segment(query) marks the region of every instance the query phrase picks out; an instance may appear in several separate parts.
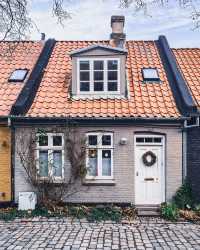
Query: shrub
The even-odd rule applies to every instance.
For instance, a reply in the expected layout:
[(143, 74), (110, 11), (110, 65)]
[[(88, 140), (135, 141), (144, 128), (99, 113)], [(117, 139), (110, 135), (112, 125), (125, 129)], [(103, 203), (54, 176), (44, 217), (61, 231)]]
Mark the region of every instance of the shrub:
[(177, 204), (171, 203), (166, 203), (162, 205), (161, 208), (161, 213), (162, 217), (168, 220), (175, 221), (178, 219), (179, 215), (179, 211), (176, 205)]
[(1, 209), (0, 212), (0, 220), (8, 221), (13, 220), (16, 218), (17, 211), (14, 207), (13, 209)]
[(179, 209), (187, 209), (185, 208), (189, 209), (192, 208), (194, 201), (192, 195), (192, 191), (189, 183), (188, 182), (184, 182), (182, 186), (178, 189), (173, 199), (175, 204), (176, 204)]
[(87, 216), (87, 219), (90, 221), (95, 221), (110, 220), (118, 222), (121, 220), (121, 210), (117, 208), (113, 207), (106, 206), (101, 208), (95, 207), (93, 207), (90, 212)]
[(51, 210), (45, 207), (38, 207), (34, 210), (24, 211), (17, 210), (17, 208), (0, 209), (0, 220), (4, 220), (6, 221), (13, 220), (16, 218), (21, 218), (44, 217), (64, 217), (69, 216), (80, 219), (85, 218), (89, 221), (101, 221), (110, 220), (118, 222), (122, 219), (122, 217), (130, 220), (135, 218), (136, 214), (136, 209), (132, 206), (123, 207), (112, 205), (113, 204), (107, 205), (91, 205), (87, 206), (82, 204), (76, 205), (67, 205), (63, 204), (63, 206), (57, 206), (52, 209)]

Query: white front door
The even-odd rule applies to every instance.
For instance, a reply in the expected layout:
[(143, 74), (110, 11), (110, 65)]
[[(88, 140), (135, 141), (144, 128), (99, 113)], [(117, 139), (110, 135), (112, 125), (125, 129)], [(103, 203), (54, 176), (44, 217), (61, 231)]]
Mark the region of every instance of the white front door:
[[(164, 184), (164, 154), (163, 150), (164, 150), (163, 142), (164, 138), (160, 137), (140, 137), (137, 144), (137, 139), (136, 137), (135, 156), (135, 205), (156, 205), (161, 204), (164, 200), (164, 189), (165, 191)], [(145, 143), (145, 138), (148, 138), (147, 143)], [(141, 138), (144, 138), (144, 142), (142, 142)], [(155, 141), (154, 138), (158, 138)]]

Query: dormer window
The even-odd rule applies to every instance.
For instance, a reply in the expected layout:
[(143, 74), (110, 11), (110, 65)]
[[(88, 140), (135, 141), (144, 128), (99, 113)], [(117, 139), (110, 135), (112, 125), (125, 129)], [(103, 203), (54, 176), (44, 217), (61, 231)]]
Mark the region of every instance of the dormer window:
[(28, 70), (26, 69), (16, 69), (16, 70), (12, 72), (11, 76), (9, 77), (9, 81), (12, 82), (23, 82), (25, 79), (28, 72)]
[(157, 69), (155, 68), (143, 68), (142, 71), (142, 73), (144, 81), (149, 82), (147, 81), (154, 82), (159, 82), (160, 80)]
[(80, 94), (95, 93), (93, 94), (105, 93), (109, 93), (107, 94), (118, 93), (120, 85), (119, 87), (120, 81), (119, 83), (120, 75), (120, 59), (116, 58), (81, 58), (79, 59), (78, 60), (78, 87)]

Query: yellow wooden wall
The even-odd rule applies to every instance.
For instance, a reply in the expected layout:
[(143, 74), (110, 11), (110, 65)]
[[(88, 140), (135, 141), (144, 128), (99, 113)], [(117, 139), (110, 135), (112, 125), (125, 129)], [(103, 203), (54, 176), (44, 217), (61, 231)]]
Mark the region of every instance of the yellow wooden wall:
[(11, 199), (11, 133), (9, 128), (5, 127), (0, 127), (0, 202), (4, 201), (5, 202), (10, 201)]

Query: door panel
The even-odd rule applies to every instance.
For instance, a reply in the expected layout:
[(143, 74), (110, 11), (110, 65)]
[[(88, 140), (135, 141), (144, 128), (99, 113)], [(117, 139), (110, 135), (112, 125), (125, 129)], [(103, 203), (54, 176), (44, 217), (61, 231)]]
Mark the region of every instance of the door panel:
[[(135, 189), (136, 193), (135, 194), (135, 201), (136, 205), (152, 204), (159, 204), (163, 202), (163, 189), (162, 185), (164, 185), (162, 178), (164, 172), (163, 171), (163, 147), (161, 146), (144, 146), (136, 145), (135, 160), (135, 185), (136, 183)], [(146, 166), (143, 162), (142, 156), (149, 151), (153, 152), (156, 156), (156, 163), (151, 166)]]

